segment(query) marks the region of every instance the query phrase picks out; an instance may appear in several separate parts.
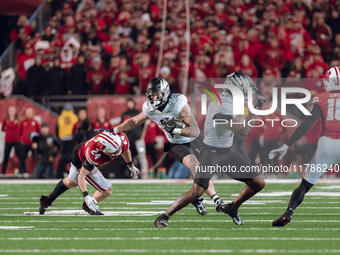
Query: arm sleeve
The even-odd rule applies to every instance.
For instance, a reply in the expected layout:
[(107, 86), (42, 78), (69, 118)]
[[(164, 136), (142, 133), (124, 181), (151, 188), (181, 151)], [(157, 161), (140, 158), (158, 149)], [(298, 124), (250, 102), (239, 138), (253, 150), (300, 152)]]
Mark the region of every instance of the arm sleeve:
[(312, 115), (305, 118), (304, 120), (299, 126), (290, 138), (286, 144), (289, 146), (290, 146), (300, 139), (300, 138), (304, 136), (316, 121), (321, 117), (322, 113), (322, 111), (319, 105), (315, 103), (311, 113)]
[(82, 165), (86, 170), (91, 171), (93, 170), (94, 166), (89, 163), (87, 159), (83, 159), (85, 160), (82, 162)]

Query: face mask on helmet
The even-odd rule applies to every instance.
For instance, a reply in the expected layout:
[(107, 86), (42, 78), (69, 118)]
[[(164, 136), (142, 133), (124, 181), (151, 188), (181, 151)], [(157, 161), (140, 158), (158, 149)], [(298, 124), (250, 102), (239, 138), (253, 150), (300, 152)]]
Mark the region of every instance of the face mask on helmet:
[(122, 150), (122, 142), (119, 136), (110, 132), (101, 132), (103, 133), (99, 133), (97, 138), (96, 139), (99, 144), (100, 148), (101, 151), (105, 154), (109, 156), (115, 156), (120, 155), (120, 154)]
[[(248, 89), (252, 88), (252, 93), (255, 93), (257, 90), (256, 86), (254, 84), (252, 79), (247, 75), (243, 73), (239, 72), (233, 72), (235, 73), (228, 74), (225, 80), (224, 84), (232, 84), (237, 87), (242, 91), (244, 95), (247, 101)], [(231, 92), (227, 89), (222, 89), (221, 92), (221, 96), (227, 96), (232, 94), (230, 94)]]
[(148, 98), (152, 106), (156, 108), (160, 108), (166, 104), (169, 98), (170, 94), (170, 88), (168, 83), (165, 79), (161, 78), (154, 78), (148, 83), (147, 88), (146, 95)]
[(326, 73), (323, 79), (323, 83), (325, 87), (326, 91), (333, 91), (340, 90), (340, 67), (331, 67)]

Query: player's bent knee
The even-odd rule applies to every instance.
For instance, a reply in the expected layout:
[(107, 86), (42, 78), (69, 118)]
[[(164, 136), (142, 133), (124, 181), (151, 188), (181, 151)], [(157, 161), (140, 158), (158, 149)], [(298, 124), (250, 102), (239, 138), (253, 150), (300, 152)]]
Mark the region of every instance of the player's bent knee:
[(259, 177), (255, 177), (246, 184), (250, 186), (258, 192), (264, 188), (265, 186), (265, 182), (263, 178), (258, 176)]
[(108, 195), (111, 195), (113, 191), (112, 187), (111, 187), (107, 190), (106, 191)]
[(73, 182), (69, 177), (67, 177), (63, 179), (63, 181), (64, 185), (68, 188), (73, 188), (78, 186), (78, 184)]

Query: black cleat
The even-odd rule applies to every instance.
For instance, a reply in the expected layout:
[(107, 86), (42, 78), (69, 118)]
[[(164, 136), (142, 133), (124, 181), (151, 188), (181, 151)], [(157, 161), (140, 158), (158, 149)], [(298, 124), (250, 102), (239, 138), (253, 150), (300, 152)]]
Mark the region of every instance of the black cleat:
[(282, 227), (286, 225), (290, 222), (292, 218), (292, 214), (289, 212), (285, 212), (282, 216), (272, 222), (272, 226), (277, 227)]
[(41, 196), (40, 199), (40, 203), (39, 214), (43, 215), (45, 212), (47, 208), (49, 208), (50, 205), (51, 207), (51, 203), (48, 201), (48, 197), (46, 196)]
[(235, 206), (233, 202), (228, 204), (225, 204), (221, 211), (229, 215), (233, 220), (236, 225), (245, 225), (245, 224), (238, 214), (238, 210)]
[(84, 202), (82, 206), (82, 209), (91, 215), (104, 215), (103, 213), (99, 211), (99, 210), (95, 212), (90, 209), (85, 202)]
[(218, 200), (217, 198), (215, 202), (214, 200), (215, 207), (217, 212), (222, 212), (222, 210), (225, 205), (224, 201), (220, 198), (218, 198)]
[(154, 225), (157, 227), (168, 227), (168, 224), (167, 224), (169, 217), (167, 216), (163, 213), (162, 215), (158, 216), (154, 222)]
[(208, 212), (207, 212), (203, 202), (203, 198), (201, 198), (191, 203), (196, 207), (196, 209), (198, 213), (198, 214), (203, 215), (208, 215)]

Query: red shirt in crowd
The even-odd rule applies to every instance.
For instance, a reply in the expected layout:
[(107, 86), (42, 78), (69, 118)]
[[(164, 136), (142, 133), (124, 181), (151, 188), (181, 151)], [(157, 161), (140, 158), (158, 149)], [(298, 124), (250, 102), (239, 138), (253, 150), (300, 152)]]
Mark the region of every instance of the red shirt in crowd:
[(38, 122), (32, 119), (25, 119), (20, 123), (19, 128), (20, 140), (24, 145), (28, 145), (32, 144), (32, 141), (30, 139), (30, 133), (34, 132), (39, 133), (40, 133), (40, 128)]
[(112, 128), (110, 122), (108, 120), (104, 120), (102, 123), (100, 120), (97, 119), (93, 121), (92, 124), (92, 128), (95, 129), (110, 129)]
[(281, 123), (282, 119), (280, 115), (274, 113), (266, 118), (268, 120), (264, 120), (263, 133), (264, 140), (271, 141), (278, 139), (281, 135), (282, 127), (281, 128)]
[(280, 70), (284, 67), (286, 59), (285, 61), (285, 59), (284, 52), (279, 48), (269, 48), (264, 50), (261, 61), (262, 67), (266, 69), (268, 68), (271, 69), (278, 68), (276, 69)]
[(153, 121), (151, 121), (149, 125), (147, 127), (146, 133), (144, 139), (146, 145), (149, 145), (155, 143), (156, 139), (157, 136), (164, 135), (163, 131), (161, 130), (157, 124)]
[(145, 94), (148, 82), (155, 76), (156, 68), (155, 66), (151, 64), (146, 67), (138, 66), (140, 65), (135, 65), (133, 69), (133, 73), (137, 74), (137, 76), (141, 90), (141, 94)]
[(29, 56), (27, 55), (23, 52), (18, 52), (16, 60), (18, 64), (18, 72), (22, 80), (25, 80), (26, 78), (26, 74), (28, 69), (33, 65), (34, 65), (34, 53)]
[(105, 70), (100, 70), (96, 71), (94, 70), (89, 70), (86, 76), (86, 82), (90, 83), (90, 89), (93, 95), (94, 94), (103, 94), (104, 92), (104, 83), (106, 82), (107, 78), (107, 74)]
[(2, 123), (2, 131), (6, 132), (5, 135), (5, 142), (8, 143), (14, 143), (19, 142), (20, 138), (19, 127), (19, 121), (16, 119), (12, 120), (12, 121), (5, 119), (4, 120)]

